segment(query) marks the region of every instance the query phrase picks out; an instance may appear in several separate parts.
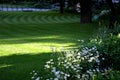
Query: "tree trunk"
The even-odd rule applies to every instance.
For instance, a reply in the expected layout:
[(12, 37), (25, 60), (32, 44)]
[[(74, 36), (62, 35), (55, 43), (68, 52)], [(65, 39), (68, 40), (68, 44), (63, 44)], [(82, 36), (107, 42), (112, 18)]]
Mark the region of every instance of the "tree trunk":
[(92, 0), (80, 0), (81, 12), (80, 16), (81, 18), (80, 17), (81, 21), (80, 19), (81, 23), (91, 23), (92, 21)]
[(63, 14), (64, 10), (64, 0), (59, 0), (60, 6), (60, 13)]
[(116, 11), (113, 3), (112, 0), (106, 0), (111, 10), (110, 17), (109, 29), (113, 29), (115, 26), (116, 20), (117, 22), (116, 15)]

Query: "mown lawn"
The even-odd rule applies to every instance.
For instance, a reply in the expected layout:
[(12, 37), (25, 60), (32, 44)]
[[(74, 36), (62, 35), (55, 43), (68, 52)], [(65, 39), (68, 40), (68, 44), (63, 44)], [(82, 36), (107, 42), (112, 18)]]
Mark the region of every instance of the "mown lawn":
[(97, 28), (95, 24), (85, 24), (83, 25), (79, 23), (79, 15), (73, 14), (67, 14), (62, 15), (56, 12), (0, 12), (0, 80), (30, 80), (30, 72), (33, 70), (39, 70), (40, 72), (41, 73), (45, 75), (43, 69), (42, 69), (45, 62), (46, 61), (50, 59), (50, 53), (52, 53), (52, 48), (56, 48), (58, 49), (63, 48), (65, 49), (72, 48), (76, 47), (81, 39), (88, 39), (94, 35), (97, 30)]

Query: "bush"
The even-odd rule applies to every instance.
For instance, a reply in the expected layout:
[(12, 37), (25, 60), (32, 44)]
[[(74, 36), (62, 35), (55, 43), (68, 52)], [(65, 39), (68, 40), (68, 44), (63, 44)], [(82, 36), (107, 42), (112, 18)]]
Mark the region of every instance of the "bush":
[(36, 5), (35, 3), (33, 7), (38, 8), (50, 8), (50, 4), (48, 3), (37, 3)]
[(120, 60), (120, 37), (117, 36), (110, 33), (109, 32), (107, 29), (102, 29), (102, 31), (100, 30), (101, 34), (100, 32), (99, 35), (93, 39), (92, 38), (89, 42), (85, 42), (82, 40), (80, 41), (83, 45), (78, 48), (78, 49), (70, 51), (71, 50), (65, 50), (58, 52), (53, 53), (53, 58), (46, 62), (45, 67), (44, 65), (45, 72), (46, 70), (46, 75), (39, 77), (35, 75), (36, 73), (37, 72), (33, 72), (32, 75), (33, 75), (32, 78), (34, 80), (41, 80), (39, 79), (46, 80), (91, 80), (89, 79), (94, 80), (116, 80), (120, 79), (120, 66), (119, 68)]

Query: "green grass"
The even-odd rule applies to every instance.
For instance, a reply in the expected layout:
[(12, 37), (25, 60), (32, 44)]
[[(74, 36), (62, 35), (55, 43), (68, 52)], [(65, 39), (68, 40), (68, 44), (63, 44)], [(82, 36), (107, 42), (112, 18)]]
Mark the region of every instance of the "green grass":
[(56, 12), (0, 12), (0, 80), (30, 80), (30, 75), (29, 73), (33, 70), (38, 70), (41, 72), (40, 73), (44, 74), (43, 68), (44, 62), (50, 59), (51, 48), (58, 48), (56, 49), (65, 48), (63, 49), (74, 48), (79, 43), (78, 40), (83, 39), (88, 39), (97, 31), (97, 27), (93, 24), (84, 24), (84, 25), (79, 23), (79, 15), (71, 14), (67, 14), (62, 15)]

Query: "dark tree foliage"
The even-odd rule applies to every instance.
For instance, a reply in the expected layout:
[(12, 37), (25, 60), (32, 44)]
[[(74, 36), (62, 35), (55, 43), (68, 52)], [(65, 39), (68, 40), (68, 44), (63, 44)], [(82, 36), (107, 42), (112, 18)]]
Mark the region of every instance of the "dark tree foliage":
[(109, 22), (109, 28), (112, 29), (115, 27), (116, 26), (114, 26), (117, 21), (116, 16), (116, 12), (115, 7), (112, 1), (113, 0), (106, 0), (106, 2), (107, 2), (109, 6), (111, 11), (110, 16), (110, 22), (109, 20), (110, 24)]

